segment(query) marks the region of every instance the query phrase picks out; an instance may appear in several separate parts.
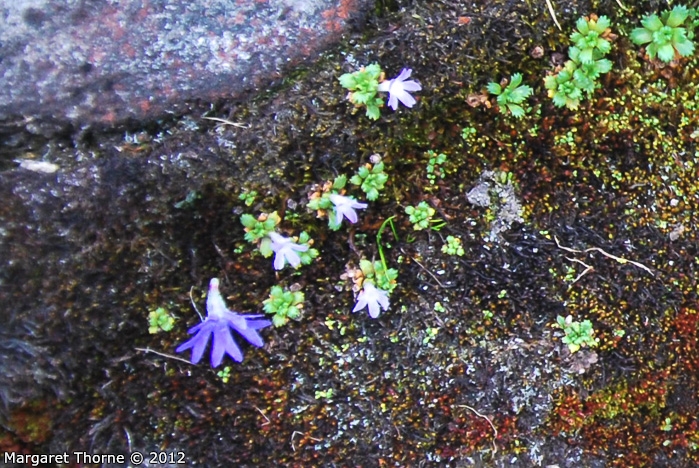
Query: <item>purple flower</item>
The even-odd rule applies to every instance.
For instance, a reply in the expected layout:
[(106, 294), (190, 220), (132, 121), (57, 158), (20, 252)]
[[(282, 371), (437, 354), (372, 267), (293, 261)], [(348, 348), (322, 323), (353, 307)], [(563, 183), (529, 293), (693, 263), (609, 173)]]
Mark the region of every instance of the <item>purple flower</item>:
[(342, 223), (343, 217), (347, 218), (352, 223), (356, 223), (358, 219), (357, 214), (355, 210), (367, 208), (368, 205), (364, 203), (360, 203), (353, 199), (353, 198), (333, 193), (329, 195), (330, 200), (335, 206), (335, 224), (339, 225)]
[(297, 253), (298, 252), (304, 252), (308, 250), (308, 245), (300, 245), (295, 243), (289, 238), (284, 237), (275, 232), (271, 232), (269, 236), (272, 241), (271, 248), (275, 253), (274, 263), (274, 267), (277, 271), (283, 269), (286, 263), (289, 263), (292, 267), (296, 268), (301, 264), (301, 259)]
[(192, 348), (191, 362), (195, 364), (199, 362), (208, 344), (210, 335), (214, 335), (211, 354), (211, 365), (215, 368), (221, 364), (224, 354), (228, 354), (234, 361), (241, 362), (243, 358), (243, 354), (231, 334), (230, 327), (241, 335), (250, 343), (255, 346), (260, 347), (264, 344), (261, 336), (257, 331), (272, 324), (271, 320), (261, 319), (262, 315), (240, 315), (228, 309), (219, 291), (219, 280), (215, 278), (210, 281), (207, 299), (207, 316), (204, 321), (190, 329), (187, 333), (195, 335), (176, 349), (178, 353)]
[(419, 83), (412, 80), (406, 81), (410, 76), (413, 70), (404, 68), (398, 76), (391, 80), (381, 82), (378, 87), (378, 91), (390, 93), (389, 94), (388, 106), (395, 110), (397, 109), (399, 101), (409, 108), (412, 108), (416, 101), (409, 93), (410, 92), (420, 91), (422, 89)]
[(369, 314), (372, 318), (376, 318), (379, 316), (381, 307), (385, 312), (389, 307), (389, 299), (388, 294), (386, 291), (376, 288), (372, 283), (364, 282), (362, 291), (358, 295), (356, 304), (352, 312), (356, 312), (366, 307), (368, 308)]

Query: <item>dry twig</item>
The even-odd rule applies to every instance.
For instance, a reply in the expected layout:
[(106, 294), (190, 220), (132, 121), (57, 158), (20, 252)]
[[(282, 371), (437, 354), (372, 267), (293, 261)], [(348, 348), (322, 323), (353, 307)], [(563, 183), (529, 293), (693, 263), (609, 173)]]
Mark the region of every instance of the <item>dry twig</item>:
[(493, 447), (494, 448), (493, 455), (497, 453), (498, 450), (495, 441), (498, 435), (498, 431), (490, 419), (473, 408), (467, 405), (456, 405), (457, 407), (461, 407), (466, 408), (470, 410), (478, 416), (486, 420), (490, 425), (494, 432), (494, 437), (492, 441)]
[(572, 249), (572, 248), (562, 246), (556, 236), (553, 237), (558, 247), (566, 251), (573, 253), (587, 253), (593, 251), (597, 251), (601, 253), (605, 256), (614, 260), (622, 264), (629, 263), (648, 272), (651, 276), (655, 276), (651, 269), (641, 263), (630, 260), (610, 254), (598, 247), (594, 247), (583, 250)]

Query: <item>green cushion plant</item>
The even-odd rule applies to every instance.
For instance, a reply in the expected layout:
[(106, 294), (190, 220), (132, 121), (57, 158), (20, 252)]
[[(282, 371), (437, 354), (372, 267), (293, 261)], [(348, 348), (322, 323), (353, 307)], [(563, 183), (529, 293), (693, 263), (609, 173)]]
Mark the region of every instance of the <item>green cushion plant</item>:
[(661, 13), (660, 17), (655, 14), (645, 16), (641, 21), (643, 27), (634, 29), (630, 35), (630, 39), (637, 45), (648, 44), (646, 50), (651, 59), (659, 58), (663, 62), (669, 63), (677, 56), (686, 57), (692, 55), (694, 51), (694, 43), (688, 38), (687, 30), (683, 25), (690, 15), (690, 11), (684, 6), (678, 5), (671, 10)]
[(357, 173), (350, 179), (350, 183), (360, 186), (365, 193), (368, 200), (373, 201), (377, 199), (381, 190), (383, 189), (385, 184), (388, 180), (388, 176), (384, 171), (384, 162), (379, 162), (373, 165), (367, 163), (359, 168)]
[(582, 17), (576, 22), (577, 31), (570, 36), (570, 40), (574, 43), (579, 52), (579, 59), (581, 63), (588, 63), (595, 60), (595, 55), (603, 56), (611, 50), (611, 44), (607, 37), (611, 32), (610, 27), (611, 23), (608, 17), (604, 16), (598, 17), (591, 15), (591, 17)]
[(292, 291), (276, 285), (271, 288), (269, 298), (263, 301), (263, 308), (266, 313), (273, 314), (272, 321), (275, 327), (279, 327), (285, 325), (291, 319), (298, 320), (301, 316), (305, 298), (304, 293), (300, 291)]
[(357, 72), (343, 74), (339, 79), (341, 85), (350, 91), (347, 98), (357, 107), (366, 106), (366, 115), (373, 120), (377, 120), (380, 115), (380, 109), (383, 105), (383, 99), (377, 96), (379, 84), (382, 72), (380, 65), (375, 63), (362, 68)]
[(553, 99), (554, 105), (561, 107), (565, 106), (570, 109), (574, 110), (578, 108), (581, 100), (583, 96), (581, 87), (577, 81), (573, 78), (577, 67), (573, 61), (567, 61), (565, 67), (555, 75), (550, 75), (546, 77), (544, 83), (550, 97)]
[(569, 37), (575, 43), (568, 50), (569, 59), (557, 74), (546, 77), (544, 83), (549, 95), (557, 107), (565, 107), (574, 110), (578, 108), (581, 101), (584, 97), (583, 92), (589, 96), (599, 87), (598, 79), (602, 74), (610, 71), (612, 67), (612, 62), (604, 57), (611, 49), (611, 40), (616, 37), (611, 33), (609, 18), (603, 16), (598, 18), (595, 14), (588, 17), (581, 17), (576, 24), (578, 30)]
[(525, 115), (525, 111), (521, 104), (533, 93), (533, 89), (527, 85), (521, 85), (522, 81), (522, 76), (519, 72), (511, 76), (510, 83), (505, 86), (505, 83), (499, 84), (491, 81), (487, 86), (487, 90), (492, 94), (496, 95), (501, 113), (506, 114), (509, 110), (515, 118), (520, 118)]
[(575, 353), (582, 347), (596, 347), (599, 343), (599, 339), (595, 337), (595, 331), (590, 320), (585, 320), (581, 322), (573, 321), (572, 316), (568, 315), (567, 317), (557, 316), (557, 321), (556, 326), (564, 331), (565, 335), (562, 340), (568, 347), (571, 353)]

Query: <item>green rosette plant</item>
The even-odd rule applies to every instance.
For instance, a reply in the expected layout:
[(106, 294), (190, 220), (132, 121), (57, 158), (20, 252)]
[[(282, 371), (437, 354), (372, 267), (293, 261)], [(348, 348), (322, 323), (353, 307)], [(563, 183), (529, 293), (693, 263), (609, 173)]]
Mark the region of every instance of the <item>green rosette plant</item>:
[(405, 208), (405, 213), (409, 215), (409, 221), (413, 224), (413, 230), (421, 230), (428, 229), (432, 221), (432, 217), (435, 213), (435, 210), (424, 201), (422, 201), (416, 206), (409, 206)]
[(360, 269), (365, 280), (373, 284), (378, 288), (390, 294), (395, 288), (397, 285), (398, 270), (391, 268), (384, 268), (384, 267), (381, 261), (375, 261), (373, 262), (366, 259), (360, 259)]
[(297, 320), (301, 317), (305, 297), (302, 291), (291, 291), (280, 286), (276, 285), (271, 288), (269, 298), (263, 301), (263, 308), (266, 313), (273, 314), (272, 321), (275, 327), (279, 327), (285, 325), (290, 319)]
[(572, 110), (577, 109), (583, 96), (581, 88), (575, 79), (575, 74), (577, 67), (573, 61), (568, 61), (563, 69), (556, 74), (547, 76), (544, 81), (545, 87), (548, 91), (548, 95), (557, 107), (561, 107), (565, 106)]
[(507, 114), (508, 110), (515, 118), (522, 118), (525, 114), (525, 109), (520, 105), (533, 93), (533, 89), (527, 85), (522, 85), (522, 75), (516, 72), (511, 78), (508, 85), (491, 82), (487, 85), (487, 90), (492, 94), (496, 95), (501, 114)]
[(357, 72), (343, 74), (339, 79), (341, 85), (350, 91), (347, 97), (356, 107), (366, 106), (366, 115), (373, 120), (377, 120), (380, 116), (380, 109), (383, 105), (383, 99), (377, 96), (379, 84), (382, 73), (381, 67), (375, 63), (362, 68)]
[(274, 232), (275, 228), (281, 220), (276, 211), (268, 214), (264, 212), (257, 218), (249, 214), (244, 214), (240, 216), (240, 220), (244, 227), (245, 232), (244, 239), (250, 243), (255, 243), (260, 242), (259, 249), (264, 257), (270, 257), (273, 253), (271, 246), (271, 241), (269, 237), (270, 233)]
[(567, 317), (558, 316), (556, 326), (564, 331), (565, 335), (562, 340), (568, 347), (571, 353), (575, 353), (582, 347), (596, 347), (599, 343), (599, 339), (594, 337), (595, 331), (590, 320), (585, 320), (581, 322), (573, 321), (572, 316), (568, 315)]
[(579, 51), (579, 59), (581, 63), (588, 63), (596, 60), (595, 56), (605, 56), (611, 49), (611, 42), (605, 37), (611, 33), (610, 27), (611, 23), (608, 17), (604, 16), (598, 17), (591, 15), (591, 18), (581, 17), (576, 23), (577, 31), (570, 35), (570, 39)]
[(388, 175), (384, 171), (384, 162), (379, 162), (373, 165), (367, 164), (359, 168), (357, 173), (349, 181), (354, 185), (358, 185), (365, 193), (368, 200), (372, 201), (376, 200), (388, 179)]
[(651, 59), (658, 57), (661, 61), (669, 63), (677, 56), (685, 57), (690, 56), (694, 53), (694, 44), (688, 37), (688, 30), (682, 25), (690, 15), (690, 11), (684, 6), (678, 5), (671, 10), (663, 12), (659, 18), (656, 14), (645, 16), (641, 21), (643, 27), (634, 29), (629, 36), (631, 40), (638, 45), (648, 44), (646, 48), (648, 54)]

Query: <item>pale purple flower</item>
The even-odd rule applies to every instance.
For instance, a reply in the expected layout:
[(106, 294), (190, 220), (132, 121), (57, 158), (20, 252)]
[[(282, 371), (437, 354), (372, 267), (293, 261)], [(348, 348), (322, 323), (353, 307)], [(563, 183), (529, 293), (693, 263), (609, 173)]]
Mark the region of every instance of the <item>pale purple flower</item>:
[(409, 108), (412, 108), (416, 101), (409, 93), (410, 92), (420, 91), (422, 89), (420, 84), (412, 80), (406, 81), (410, 76), (413, 70), (406, 68), (405, 67), (396, 78), (381, 82), (378, 86), (378, 91), (390, 93), (389, 94), (388, 106), (395, 110), (397, 109), (399, 101)]
[(195, 335), (176, 349), (178, 353), (192, 348), (191, 361), (194, 365), (199, 362), (209, 342), (209, 337), (213, 334), (213, 341), (211, 353), (211, 364), (214, 368), (220, 365), (225, 353), (234, 360), (240, 363), (243, 359), (243, 354), (231, 334), (230, 327), (241, 335), (250, 343), (257, 347), (263, 346), (263, 339), (257, 331), (272, 324), (270, 320), (259, 318), (264, 315), (240, 315), (228, 309), (219, 291), (219, 280), (215, 278), (210, 281), (206, 304), (207, 308), (207, 316), (204, 321), (189, 329), (188, 333)]
[(272, 241), (271, 248), (275, 253), (274, 263), (274, 267), (277, 271), (283, 269), (286, 263), (289, 263), (292, 267), (296, 268), (301, 264), (301, 259), (297, 252), (304, 252), (308, 250), (308, 245), (302, 245), (294, 243), (290, 238), (286, 238), (275, 232), (273, 232), (268, 235)]
[(353, 199), (353, 198), (337, 194), (330, 194), (329, 197), (335, 208), (335, 224), (339, 225), (342, 223), (343, 217), (347, 218), (350, 223), (356, 223), (358, 219), (357, 214), (355, 210), (368, 208), (366, 203), (360, 203)]
[(381, 289), (376, 288), (371, 282), (364, 282), (362, 291), (358, 295), (356, 304), (352, 312), (356, 312), (366, 307), (368, 308), (369, 314), (372, 318), (377, 318), (380, 313), (380, 309), (388, 310), (389, 306), (389, 300), (388, 293)]

